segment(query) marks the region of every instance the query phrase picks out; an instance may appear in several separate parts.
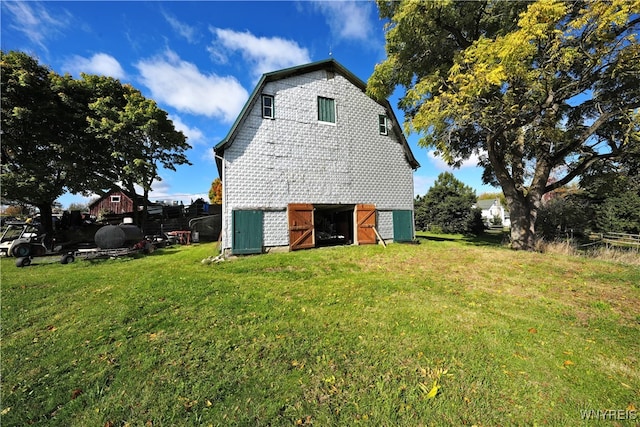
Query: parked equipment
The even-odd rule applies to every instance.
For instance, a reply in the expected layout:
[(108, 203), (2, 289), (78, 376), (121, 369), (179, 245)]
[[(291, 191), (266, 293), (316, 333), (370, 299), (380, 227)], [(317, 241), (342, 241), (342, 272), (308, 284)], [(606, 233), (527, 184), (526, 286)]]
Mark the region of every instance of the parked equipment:
[(60, 252), (61, 247), (57, 247), (53, 250), (49, 250), (43, 242), (45, 235), (36, 233), (38, 229), (22, 222), (19, 230), (17, 224), (12, 231), (6, 230), (2, 237), (1, 250), (5, 252), (10, 256), (16, 256), (16, 267), (25, 267), (31, 265), (33, 257), (48, 257), (59, 256), (59, 263), (66, 264), (74, 262), (76, 258), (88, 260), (110, 258), (132, 255), (136, 253), (152, 253), (157, 246), (151, 241), (143, 238), (142, 231), (137, 227), (131, 224), (109, 225), (100, 228), (96, 233), (94, 238), (97, 248), (79, 249)]
[(62, 247), (47, 247), (45, 243), (46, 234), (42, 233), (38, 226), (26, 222), (18, 221), (8, 223), (6, 228), (0, 239), (0, 255), (6, 256), (23, 257), (27, 257), (42, 256), (55, 253), (59, 251)]
[(129, 224), (121, 224), (119, 225), (107, 225), (100, 228), (96, 233), (94, 239), (98, 248), (103, 249), (112, 249), (121, 248), (140, 241), (144, 238), (142, 232), (137, 226)]

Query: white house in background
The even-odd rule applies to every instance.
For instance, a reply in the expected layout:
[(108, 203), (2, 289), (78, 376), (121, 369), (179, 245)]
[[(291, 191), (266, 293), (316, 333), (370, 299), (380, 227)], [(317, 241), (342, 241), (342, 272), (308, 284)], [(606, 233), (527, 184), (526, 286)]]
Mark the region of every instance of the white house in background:
[(481, 200), (477, 201), (476, 206), (482, 210), (482, 217), (485, 224), (490, 227), (495, 225), (496, 220), (499, 220), (497, 224), (506, 227), (510, 227), (510, 216), (508, 211), (506, 211), (504, 206), (502, 206), (500, 201), (497, 197), (495, 200)]
[(377, 101), (365, 94), (366, 84), (333, 59), (264, 74), (261, 78), (227, 136), (214, 148), (219, 173), (223, 181), (222, 250), (236, 254), (258, 253), (279, 247), (293, 250), (328, 245), (351, 244), (375, 244), (380, 237), (386, 241), (408, 241), (414, 239), (413, 198), (413, 173), (419, 166), (411, 151), (388, 101)]

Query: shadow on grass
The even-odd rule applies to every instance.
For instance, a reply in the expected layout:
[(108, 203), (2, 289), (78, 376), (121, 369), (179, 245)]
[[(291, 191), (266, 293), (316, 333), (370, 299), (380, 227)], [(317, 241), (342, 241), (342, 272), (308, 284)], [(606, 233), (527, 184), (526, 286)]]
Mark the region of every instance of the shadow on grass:
[(429, 234), (419, 234), (415, 237), (418, 241), (427, 240), (425, 241), (446, 242), (444, 241), (453, 242), (458, 242), (470, 244), (476, 246), (506, 247), (505, 241), (508, 240), (508, 233), (501, 231), (489, 231), (477, 236), (469, 235), (471, 236), (453, 235), (443, 234), (439, 235)]
[(464, 238), (465, 241), (477, 246), (507, 247), (506, 242), (508, 242), (509, 237), (508, 233), (500, 231), (501, 232), (486, 232), (481, 235), (477, 236), (469, 236)]

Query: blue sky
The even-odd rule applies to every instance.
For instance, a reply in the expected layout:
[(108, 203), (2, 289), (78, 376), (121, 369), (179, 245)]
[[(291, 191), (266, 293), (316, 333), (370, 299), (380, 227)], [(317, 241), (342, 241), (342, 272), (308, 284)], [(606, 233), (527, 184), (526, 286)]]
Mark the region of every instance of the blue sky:
[[(175, 127), (186, 135), (192, 148), (187, 154), (193, 166), (180, 166), (176, 172), (163, 171), (162, 180), (153, 185), (150, 200), (170, 199), (187, 203), (199, 197), (206, 199), (212, 180), (218, 176), (211, 150), (227, 133), (262, 73), (333, 57), (365, 82), (373, 71), (375, 64), (385, 59), (383, 25), (374, 2), (302, 1), (282, 1), (236, 2), (214, 1), (135, 2), (121, 1), (23, 2), (1, 1), (1, 47), (3, 51), (16, 50), (26, 52), (60, 74), (67, 73), (79, 78), (81, 72), (110, 76), (131, 84), (169, 113)], [(481, 184), (481, 172), (473, 158), (458, 170), (452, 170), (425, 149), (417, 146), (418, 135), (409, 135), (408, 139), (415, 156), (421, 165), (415, 174), (415, 194), (425, 194), (440, 172), (448, 170), (479, 193), (498, 190)], [(69, 194), (58, 199), (65, 208), (72, 202), (86, 203), (90, 199)], [(389, 99), (393, 106), (397, 106), (397, 95)], [(397, 117), (402, 121), (402, 112), (396, 108)]]

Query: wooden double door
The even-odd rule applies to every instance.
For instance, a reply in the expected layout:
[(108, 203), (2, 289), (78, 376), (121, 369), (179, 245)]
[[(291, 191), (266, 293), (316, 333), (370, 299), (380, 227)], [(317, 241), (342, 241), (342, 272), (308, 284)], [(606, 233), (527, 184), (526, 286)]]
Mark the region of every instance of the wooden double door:
[[(317, 206), (313, 204), (288, 204), (288, 217), (290, 250), (296, 250), (316, 247), (323, 238), (318, 234), (324, 231), (317, 231), (316, 216), (326, 221), (327, 215), (322, 212), (329, 212), (333, 209), (341, 209), (341, 218), (345, 218), (345, 212), (350, 212), (354, 221), (347, 221), (347, 224), (352, 224), (354, 229), (349, 233), (354, 235), (355, 244), (377, 244), (375, 228), (376, 226), (376, 209), (374, 204), (360, 204), (348, 206), (336, 206), (325, 205)], [(336, 227), (344, 229), (345, 221), (341, 221)], [(347, 237), (344, 241), (351, 241)]]

